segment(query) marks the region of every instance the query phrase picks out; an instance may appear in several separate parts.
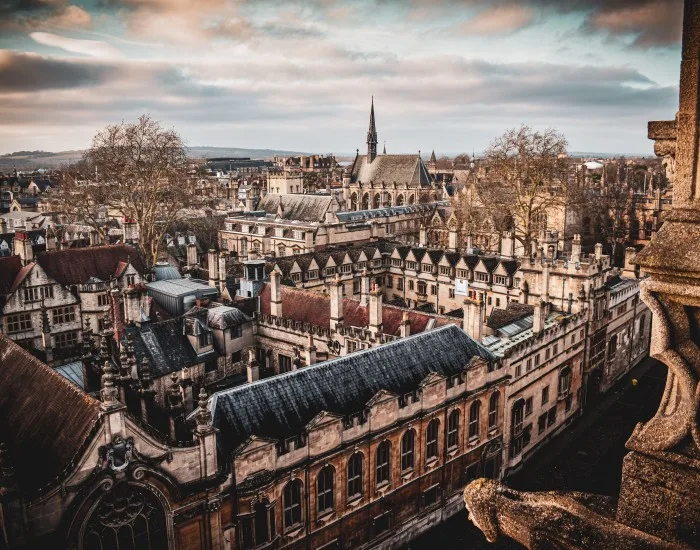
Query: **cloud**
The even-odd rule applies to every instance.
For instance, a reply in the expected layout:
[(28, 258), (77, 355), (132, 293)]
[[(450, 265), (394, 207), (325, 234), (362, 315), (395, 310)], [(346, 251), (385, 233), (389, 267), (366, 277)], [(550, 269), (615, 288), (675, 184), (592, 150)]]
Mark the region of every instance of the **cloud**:
[(18, 31), (59, 28), (64, 29), (83, 29), (90, 28), (92, 24), (92, 17), (86, 10), (79, 6), (70, 4), (65, 0), (5, 0), (0, 3), (0, 28)]
[(45, 90), (81, 88), (99, 85), (107, 81), (110, 75), (111, 70), (108, 66), (93, 64), (78, 63), (71, 61), (52, 59), (33, 54), (19, 53), (8, 50), (0, 50), (0, 93), (31, 92), (41, 92)]
[(461, 26), (462, 31), (473, 34), (485, 35), (508, 34), (529, 26), (535, 21), (535, 13), (533, 9), (529, 7), (520, 5), (504, 5), (489, 8), (481, 12)]
[(117, 58), (122, 57), (122, 53), (115, 47), (103, 41), (76, 39), (45, 32), (33, 32), (29, 35), (34, 41), (40, 44), (64, 50), (73, 53), (102, 58)]

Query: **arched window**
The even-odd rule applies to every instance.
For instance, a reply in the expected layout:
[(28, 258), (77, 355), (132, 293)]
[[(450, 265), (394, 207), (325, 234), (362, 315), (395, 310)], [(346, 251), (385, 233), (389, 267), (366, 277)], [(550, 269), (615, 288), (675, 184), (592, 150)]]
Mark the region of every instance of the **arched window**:
[(365, 193), (362, 198), (362, 210), (368, 210), (370, 206), (370, 198), (369, 193)]
[(409, 205), (413, 205), (415, 202), (415, 195), (413, 194), (412, 193), (409, 197), (408, 203)]
[(491, 429), (496, 427), (498, 418), (498, 411), (500, 395), (496, 390), (491, 396), (489, 401), (488, 422), (488, 428)]
[(334, 469), (330, 466), (326, 466), (320, 470), (317, 480), (317, 507), (319, 515), (334, 510)]
[(523, 428), (524, 417), (525, 399), (520, 399), (513, 404), (512, 415), (512, 431), (514, 436), (518, 435), (522, 432)]
[(278, 247), (278, 257), (282, 257), (286, 256), (286, 248), (284, 244), (280, 244)]
[(479, 436), (480, 405), (481, 407), (480, 401), (476, 400), (470, 407), (469, 412), (468, 435), (469, 439), (476, 438)]
[(618, 335), (616, 334), (610, 338), (608, 352), (608, 359), (613, 359), (616, 353), (618, 342)]
[(399, 194), (396, 200), (396, 206), (403, 206), (404, 204), (404, 198), (403, 194)]
[(363, 473), (363, 457), (361, 453), (357, 452), (351, 456), (348, 462), (347, 473), (347, 481), (348, 485), (347, 490), (347, 495), (348, 499), (355, 497), (361, 496), (363, 492), (362, 471)]
[(87, 549), (98, 548), (108, 548), (116, 550), (134, 549), (157, 550), (168, 550), (168, 540), (165, 513), (157, 498), (147, 490), (127, 483), (119, 483), (103, 497), (87, 522), (82, 546)]
[(378, 486), (384, 483), (389, 483), (390, 467), (390, 453), (391, 449), (389, 440), (386, 440), (381, 442), (377, 448), (376, 455), (376, 485)]
[(568, 366), (562, 369), (559, 374), (559, 397), (563, 397), (569, 394), (571, 384), (571, 379), (572, 375), (571, 370)]
[(415, 431), (411, 429), (406, 432), (403, 437), (401, 443), (401, 471), (410, 470), (414, 468), (414, 455), (415, 435)]
[(448, 448), (452, 448), (458, 446), (459, 438), (458, 436), (459, 430), (460, 413), (459, 409), (455, 409), (450, 415), (448, 421)]
[(639, 334), (640, 338), (643, 337), (644, 333), (645, 326), (646, 316), (641, 316), (639, 323)]
[(432, 419), (428, 425), (426, 432), (426, 460), (433, 458), (437, 458), (438, 454), (439, 421), (436, 419)]
[(377, 209), (381, 207), (381, 198), (379, 193), (375, 194), (373, 202), (373, 208)]
[(284, 527), (289, 528), (301, 523), (302, 516), (301, 499), (301, 489), (302, 485), (300, 480), (296, 479), (288, 483), (285, 487), (283, 493)]
[(350, 210), (353, 211), (357, 210), (358, 204), (358, 200), (357, 193), (352, 193), (351, 197), (350, 198)]

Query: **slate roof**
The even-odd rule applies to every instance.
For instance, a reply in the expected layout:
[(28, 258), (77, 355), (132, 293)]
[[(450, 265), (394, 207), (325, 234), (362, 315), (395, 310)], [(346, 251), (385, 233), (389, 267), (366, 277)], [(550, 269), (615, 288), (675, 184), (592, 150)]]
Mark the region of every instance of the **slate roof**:
[(0, 257), (0, 296), (9, 294), (13, 286), (13, 284), (22, 268), (21, 258), (17, 255)]
[(516, 321), (532, 315), (534, 311), (534, 306), (511, 301), (508, 304), (506, 309), (493, 308), (487, 322), (488, 327), (496, 330)]
[(225, 453), (230, 453), (251, 436), (282, 439), (302, 433), (309, 422), (323, 411), (344, 415), (360, 412), (377, 392), (384, 390), (397, 394), (403, 394), (413, 390), (431, 373), (451, 376), (462, 372), (474, 357), (493, 360), (494, 355), (456, 326), (448, 326), (441, 329), (413, 336), (380, 346), (253, 383), (241, 386), (215, 394), (212, 401), (214, 426), (219, 430), (218, 439), (220, 449)]
[(430, 185), (430, 177), (425, 165), (416, 153), (415, 155), (379, 155), (369, 164), (366, 155), (357, 155), (352, 166), (351, 177), (351, 182), (402, 183), (425, 186)]
[(126, 327), (126, 332), (134, 336), (134, 349), (139, 365), (145, 356), (150, 360), (150, 371), (152, 376), (157, 377), (163, 376), (188, 366), (199, 364), (212, 359), (216, 359), (219, 355), (214, 351), (198, 356), (190, 344), (188, 339), (183, 333), (183, 323), (181, 319), (176, 318), (160, 322), (146, 324), (141, 327)]
[[(317, 292), (281, 286), (282, 309), (284, 317), (297, 321), (315, 326), (326, 328), (330, 327), (330, 296)], [(382, 314), (383, 332), (390, 335), (400, 336), (400, 328), (404, 313), (408, 314), (411, 333), (416, 334), (423, 332), (431, 328), (443, 326), (447, 324), (460, 324), (456, 321), (442, 317), (432, 316), (412, 310), (407, 310), (389, 305), (383, 304)], [(369, 323), (369, 307), (361, 306), (358, 300), (346, 298), (343, 301), (344, 326), (367, 327)], [(271, 292), (270, 283), (265, 283), (259, 295), (260, 299), (260, 312), (267, 315), (271, 315), (270, 296)]]
[(119, 263), (129, 261), (140, 274), (145, 272), (145, 264), (142, 257), (136, 249), (127, 245), (106, 245), (91, 247), (47, 252), (37, 256), (37, 261), (47, 274), (61, 284), (65, 285), (86, 283), (90, 277), (97, 277), (103, 281), (107, 281), (125, 267)]
[(100, 407), (98, 401), (85, 394), (59, 374), (6, 337), (0, 334), (0, 439), (8, 445), (12, 464), (15, 469), (20, 486), (29, 491), (40, 488), (55, 480), (77, 455), (99, 421)]
[(320, 222), (324, 220), (326, 212), (330, 211), (335, 199), (329, 196), (294, 194), (268, 194), (262, 198), (257, 206), (258, 210), (263, 210), (268, 214), (276, 216), (281, 203), (284, 211), (281, 219), (297, 220), (311, 222)]

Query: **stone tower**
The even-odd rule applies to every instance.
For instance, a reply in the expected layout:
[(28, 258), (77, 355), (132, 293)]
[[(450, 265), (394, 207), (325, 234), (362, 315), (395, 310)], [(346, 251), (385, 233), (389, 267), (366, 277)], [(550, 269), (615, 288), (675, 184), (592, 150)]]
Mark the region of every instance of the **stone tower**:
[(376, 127), (375, 124), (375, 119), (373, 101), (373, 96), (372, 98), (371, 109), (370, 116), (369, 127), (367, 135), (367, 162), (370, 163), (376, 158), (377, 154), (377, 144), (378, 144)]

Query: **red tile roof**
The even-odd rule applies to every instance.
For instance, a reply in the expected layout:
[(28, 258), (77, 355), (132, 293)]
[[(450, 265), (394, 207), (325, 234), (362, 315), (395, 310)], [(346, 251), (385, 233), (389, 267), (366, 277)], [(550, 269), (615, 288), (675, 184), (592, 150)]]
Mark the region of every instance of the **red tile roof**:
[(145, 265), (139, 252), (133, 247), (126, 245), (107, 245), (47, 252), (39, 255), (37, 259), (40, 266), (53, 278), (60, 283), (65, 285), (86, 283), (90, 277), (96, 277), (104, 281), (108, 281), (112, 277), (122, 274), (125, 266), (121, 264), (129, 261), (139, 273), (144, 273)]
[[(282, 286), (281, 291), (283, 316), (287, 318), (320, 327), (328, 328), (330, 324), (330, 296), (322, 293)], [(460, 324), (459, 320), (431, 315), (387, 305), (383, 305), (382, 313), (383, 333), (393, 335), (399, 335), (404, 313), (408, 313), (411, 334), (424, 332), (431, 318), (435, 318), (435, 327), (443, 326), (447, 324)], [(369, 325), (369, 315), (368, 308), (360, 305), (358, 300), (344, 298), (343, 303), (344, 324), (348, 326), (365, 327)], [(270, 304), (270, 283), (265, 283), (260, 293), (260, 305), (262, 313), (269, 315), (271, 311)]]
[(39, 488), (55, 479), (66, 468), (79, 452), (99, 420), (100, 409), (99, 402), (81, 391), (59, 374), (9, 339), (0, 334), (0, 432), (2, 439), (8, 446), (12, 465), (15, 469), (20, 486), (29, 490)]
[(22, 268), (21, 258), (17, 255), (0, 257), (0, 296), (5, 295), (10, 293), (14, 282)]

